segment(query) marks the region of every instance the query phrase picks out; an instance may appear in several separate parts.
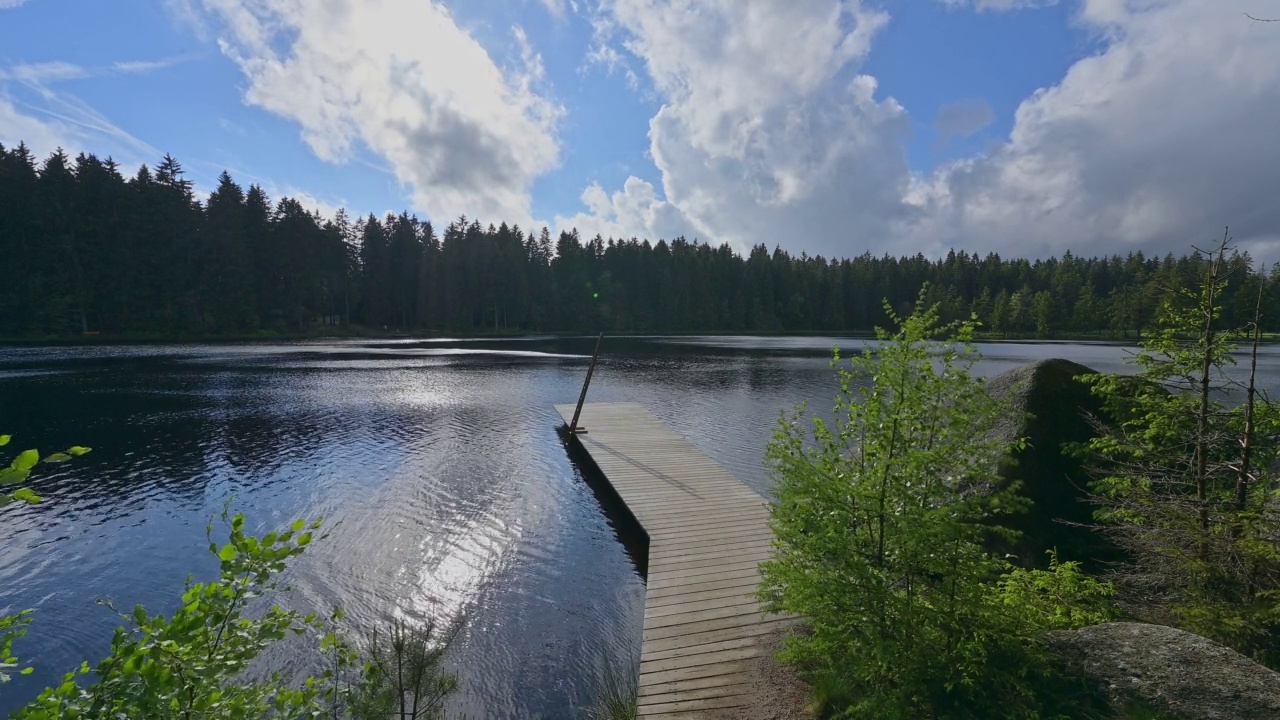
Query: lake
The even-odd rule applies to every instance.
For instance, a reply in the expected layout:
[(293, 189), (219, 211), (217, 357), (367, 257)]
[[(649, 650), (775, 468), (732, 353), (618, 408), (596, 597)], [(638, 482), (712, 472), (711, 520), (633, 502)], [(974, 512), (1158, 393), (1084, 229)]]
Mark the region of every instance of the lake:
[[(635, 540), (610, 519), (559, 441), (554, 404), (576, 401), (595, 338), (524, 338), (509, 340), (318, 341), (300, 343), (0, 349), (0, 432), (15, 434), (10, 450), (37, 446), (47, 453), (76, 443), (94, 447), (93, 453), (63, 466), (46, 466), (32, 485), (45, 503), (0, 507), (0, 609), (35, 608), (37, 621), (18, 654), (37, 663), (35, 675), (13, 680), (0, 695), (0, 714), (6, 714), (83, 660), (103, 656), (118, 618), (94, 601), (108, 596), (122, 609), (141, 602), (154, 612), (173, 610), (186, 576), (212, 577), (218, 565), (206, 550), (205, 525), (230, 500), (259, 533), (299, 517), (325, 516), (326, 533), (290, 569), (288, 605), (324, 610), (340, 604), (356, 627), (395, 615), (412, 619), (468, 617), (449, 658), (464, 683), (452, 707), (473, 717), (570, 717), (592, 703), (602, 680), (611, 673), (632, 673), (639, 660), (644, 582), (623, 541)], [(761, 457), (780, 411), (807, 400), (816, 409), (828, 409), (836, 386), (828, 360), (832, 344), (852, 351), (864, 342), (848, 338), (656, 337), (607, 339), (588, 401), (637, 401), (761, 494), (770, 490)], [(1033, 359), (1062, 356), (1108, 372), (1125, 369), (1127, 349), (1102, 343), (988, 343), (979, 372), (992, 375)], [(1280, 381), (1280, 353), (1269, 347), (1260, 375), (1274, 391)]]

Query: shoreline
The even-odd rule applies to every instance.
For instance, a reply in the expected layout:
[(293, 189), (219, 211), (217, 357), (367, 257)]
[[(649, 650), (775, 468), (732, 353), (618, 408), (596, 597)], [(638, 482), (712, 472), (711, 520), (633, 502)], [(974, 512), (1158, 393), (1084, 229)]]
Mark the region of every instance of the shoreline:
[[(595, 333), (567, 330), (475, 333), (451, 333), (439, 331), (386, 331), (360, 326), (348, 326), (344, 329), (296, 333), (281, 333), (265, 331), (252, 333), (169, 335), (157, 333), (131, 333), (104, 335), (68, 335), (25, 337), (0, 337), (0, 347), (219, 344), (229, 344), (361, 339), (374, 340), (503, 340), (536, 337), (554, 339), (594, 337)], [(839, 331), (715, 331), (670, 331), (666, 332), (640, 331), (605, 331), (606, 336), (618, 338), (661, 337), (831, 337), (865, 339), (874, 338), (874, 332), (867, 330)], [(1090, 342), (1121, 345), (1137, 344), (1138, 337), (1116, 337), (1106, 333), (1065, 333), (1047, 338), (1026, 334), (978, 333), (974, 339), (980, 342), (1031, 342), (1048, 344)], [(1280, 334), (1264, 334), (1262, 342), (1268, 344), (1280, 342)]]

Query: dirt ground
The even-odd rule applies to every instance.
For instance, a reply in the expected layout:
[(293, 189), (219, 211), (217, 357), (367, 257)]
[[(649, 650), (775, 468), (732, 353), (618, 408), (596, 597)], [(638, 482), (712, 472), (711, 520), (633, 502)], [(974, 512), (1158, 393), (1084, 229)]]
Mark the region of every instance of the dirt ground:
[(718, 720), (812, 720), (813, 716), (809, 707), (810, 697), (809, 688), (791, 667), (779, 663), (776, 658), (782, 639), (791, 631), (791, 625), (781, 624), (777, 630), (761, 638), (761, 647), (765, 652), (753, 659), (749, 671), (752, 683), (758, 687), (757, 697), (759, 702), (749, 708), (735, 708), (714, 716)]

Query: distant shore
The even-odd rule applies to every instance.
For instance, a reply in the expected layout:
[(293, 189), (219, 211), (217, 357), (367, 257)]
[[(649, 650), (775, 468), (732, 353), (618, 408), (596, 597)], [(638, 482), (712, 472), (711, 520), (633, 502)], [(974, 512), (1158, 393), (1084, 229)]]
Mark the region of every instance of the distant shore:
[[(554, 338), (585, 337), (595, 333), (576, 331), (513, 331), (456, 333), (426, 330), (405, 331), (353, 325), (341, 326), (321, 326), (305, 332), (291, 333), (264, 331), (216, 334), (200, 333), (184, 334), (134, 333), (0, 337), (0, 346), (39, 346), (207, 344), (257, 342), (289, 342), (309, 340), (344, 339), (427, 340), (441, 339), (496, 340), (534, 336)], [(616, 337), (672, 336), (830, 337), (867, 338), (874, 337), (872, 331), (715, 331), (644, 332), (638, 331), (606, 331), (606, 335)], [(986, 342), (1100, 342), (1122, 344), (1136, 343), (1137, 337), (1118, 337), (1106, 332), (1087, 333), (1061, 333), (1048, 338), (1027, 334), (978, 333), (977, 339)], [(1268, 333), (1263, 337), (1266, 342), (1280, 342), (1280, 334)]]

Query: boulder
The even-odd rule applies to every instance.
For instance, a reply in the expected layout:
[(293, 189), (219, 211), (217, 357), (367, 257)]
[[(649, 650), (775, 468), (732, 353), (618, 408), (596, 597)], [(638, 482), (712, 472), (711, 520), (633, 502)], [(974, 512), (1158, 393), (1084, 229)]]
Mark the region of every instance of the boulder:
[(1165, 626), (1118, 621), (1049, 635), (1050, 648), (1062, 658), (1068, 670), (1080, 675), (1107, 698), (1114, 708), (1137, 705), (1185, 720), (1242, 720), (1280, 718), (1280, 674), (1258, 664), (1232, 650), (1200, 636)]
[(1079, 460), (1063, 450), (1064, 443), (1084, 443), (1096, 434), (1085, 414), (1101, 415), (1102, 403), (1078, 377), (1096, 371), (1066, 359), (1045, 359), (1025, 365), (986, 380), (988, 393), (1011, 406), (1011, 419), (997, 430), (1001, 437), (1010, 441), (1025, 436), (1028, 446), (1000, 468), (1001, 477), (1022, 482), (1022, 492), (1033, 504), (1028, 512), (1008, 522), (1024, 536), (1016, 546), (1006, 549), (1017, 557), (1017, 563), (1027, 566), (1045, 566), (1047, 550), (1057, 548), (1061, 561), (1078, 560), (1091, 572), (1120, 557), (1115, 549), (1096, 532), (1079, 525), (1092, 522), (1092, 506), (1085, 499), (1090, 478)]

